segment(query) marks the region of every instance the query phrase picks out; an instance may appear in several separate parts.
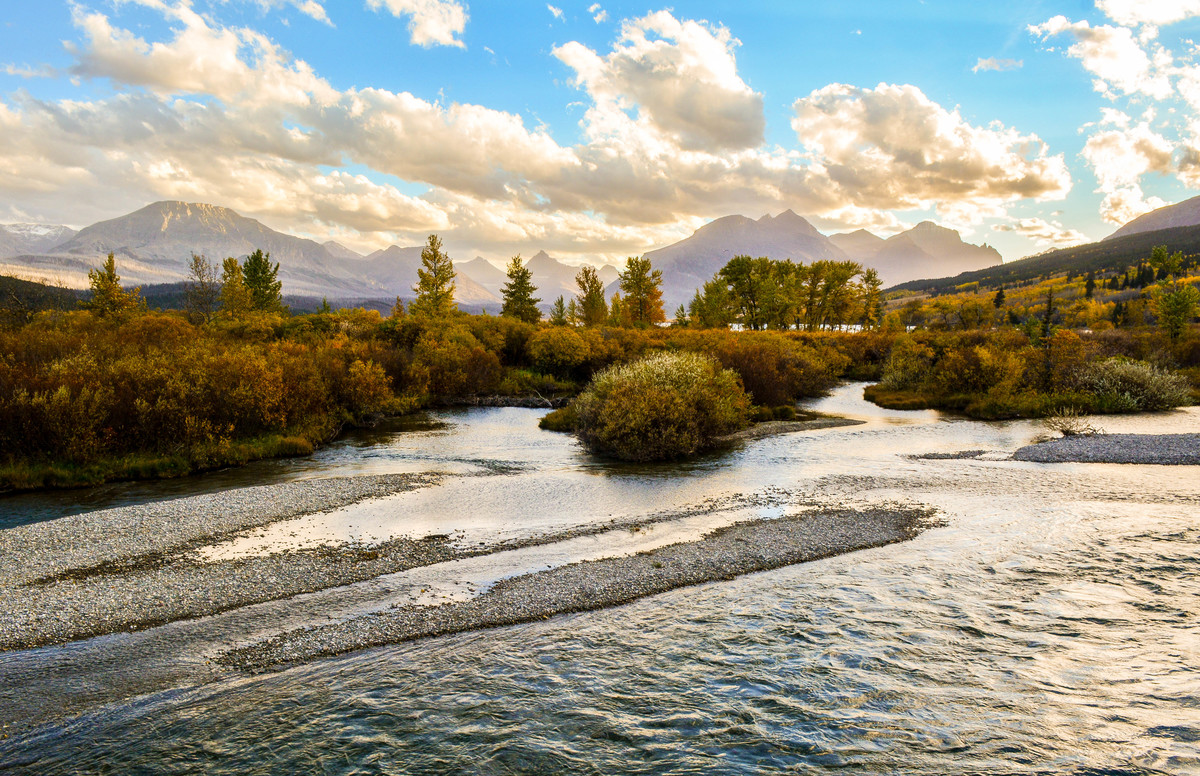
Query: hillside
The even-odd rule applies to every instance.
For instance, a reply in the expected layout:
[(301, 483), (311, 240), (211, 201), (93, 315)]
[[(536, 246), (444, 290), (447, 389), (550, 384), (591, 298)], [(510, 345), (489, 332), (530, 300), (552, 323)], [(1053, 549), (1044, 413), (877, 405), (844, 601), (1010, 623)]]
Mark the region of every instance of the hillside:
[(1200, 226), (1200, 197), (1194, 197), (1182, 202), (1160, 208), (1145, 214), (1125, 224), (1102, 241), (1107, 241), (1136, 234), (1188, 226)]
[(1186, 226), (1147, 232), (1140, 232), (1084, 245), (1055, 250), (996, 266), (936, 279), (910, 281), (894, 286), (893, 290), (935, 290), (940, 293), (966, 283), (976, 282), (983, 286), (996, 286), (1034, 280), (1042, 276), (1071, 272), (1077, 274), (1121, 270), (1149, 257), (1151, 250), (1158, 245), (1164, 245), (1172, 252), (1180, 251), (1186, 255), (1200, 254), (1200, 226)]

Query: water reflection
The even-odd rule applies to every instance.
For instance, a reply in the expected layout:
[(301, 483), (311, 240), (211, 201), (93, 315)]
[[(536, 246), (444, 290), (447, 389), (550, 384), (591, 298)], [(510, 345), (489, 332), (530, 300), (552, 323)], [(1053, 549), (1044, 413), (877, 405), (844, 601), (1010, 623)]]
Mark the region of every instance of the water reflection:
[[(31, 772), (86, 770), (114, 772), (680, 773), (844, 770), (885, 773), (1183, 773), (1200, 771), (1200, 500), (1195, 467), (1031, 464), (1008, 461), (924, 460), (913, 455), (973, 449), (1011, 451), (1041, 433), (1036, 422), (978, 423), (926, 413), (893, 413), (862, 404), (855, 385), (813, 404), (818, 410), (868, 419), (864, 426), (757, 440), (706, 462), (640, 477), (588, 458), (566, 437), (529, 431), (529, 411), (486, 410), (438, 415), (449, 427), (387, 436), (359, 453), (391, 465), (458, 465), (465, 474), (408, 501), (376, 502), (372, 521), (407, 521), (413, 531), (459, 530), (467, 538), (545, 528), (761, 496), (763, 510), (807, 499), (835, 503), (921, 502), (938, 508), (947, 524), (910, 542), (656, 596), (617, 609), (363, 652), (260, 677), (228, 677), (206, 684), (179, 666), (258, 624), (286, 628), (337, 611), (365, 611), (383, 601), (381, 590), (307, 596), (308, 612), (271, 603), (272, 618), (240, 611), (191, 628), (189, 639), (170, 639), (186, 626), (4, 657), (0, 673), (20, 672), (25, 693), (78, 692), (128, 668), (116, 647), (144, 640), (138, 654), (158, 652), (159, 690), (0, 745), (0, 766)], [(1097, 420), (1110, 432), (1200, 430), (1200, 410)], [(66, 690), (53, 671), (90, 649), (97, 669)]]

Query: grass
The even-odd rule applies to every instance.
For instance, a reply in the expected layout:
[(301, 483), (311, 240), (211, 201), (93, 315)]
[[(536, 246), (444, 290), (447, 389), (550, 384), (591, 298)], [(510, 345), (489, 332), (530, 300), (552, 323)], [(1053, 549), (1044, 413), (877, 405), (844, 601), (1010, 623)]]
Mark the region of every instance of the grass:
[(65, 462), (18, 462), (0, 466), (0, 492), (55, 488), (73, 488), (94, 486), (112, 481), (171, 479), (198, 472), (244, 464), (256, 460), (312, 455), (317, 445), (310, 439), (324, 436), (310, 432), (278, 434), (198, 446), (187, 453), (139, 453), (116, 457), (106, 457), (84, 464)]

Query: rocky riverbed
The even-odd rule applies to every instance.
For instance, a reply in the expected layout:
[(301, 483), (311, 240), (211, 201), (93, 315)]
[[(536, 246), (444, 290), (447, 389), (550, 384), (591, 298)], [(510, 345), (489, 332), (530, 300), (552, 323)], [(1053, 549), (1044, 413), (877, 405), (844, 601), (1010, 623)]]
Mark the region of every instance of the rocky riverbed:
[(1103, 463), (1181, 465), (1200, 465), (1200, 433), (1184, 434), (1092, 434), (1068, 436), (1022, 447), (1013, 454), (1014, 460), (1047, 463)]

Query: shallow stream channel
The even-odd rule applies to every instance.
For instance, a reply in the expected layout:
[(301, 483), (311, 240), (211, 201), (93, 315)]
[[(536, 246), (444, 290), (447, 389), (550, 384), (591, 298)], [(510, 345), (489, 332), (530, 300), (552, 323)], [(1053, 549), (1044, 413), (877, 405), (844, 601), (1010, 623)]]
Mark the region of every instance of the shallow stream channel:
[[(927, 411), (888, 411), (862, 401), (862, 384), (846, 384), (806, 408), (860, 423), (750, 439), (690, 462), (636, 467), (594, 459), (569, 436), (537, 429), (541, 409), (491, 408), (438, 411), (350, 435), (306, 458), (267, 462), (193, 478), (0, 498), (0, 773), (484, 773), (677, 774), (847, 771), (875, 773), (1200, 773), (1200, 466), (1021, 462), (1010, 455), (1045, 432), (1035, 421), (981, 423)], [(1109, 433), (1200, 433), (1200, 407), (1166, 413), (1091, 419)]]

